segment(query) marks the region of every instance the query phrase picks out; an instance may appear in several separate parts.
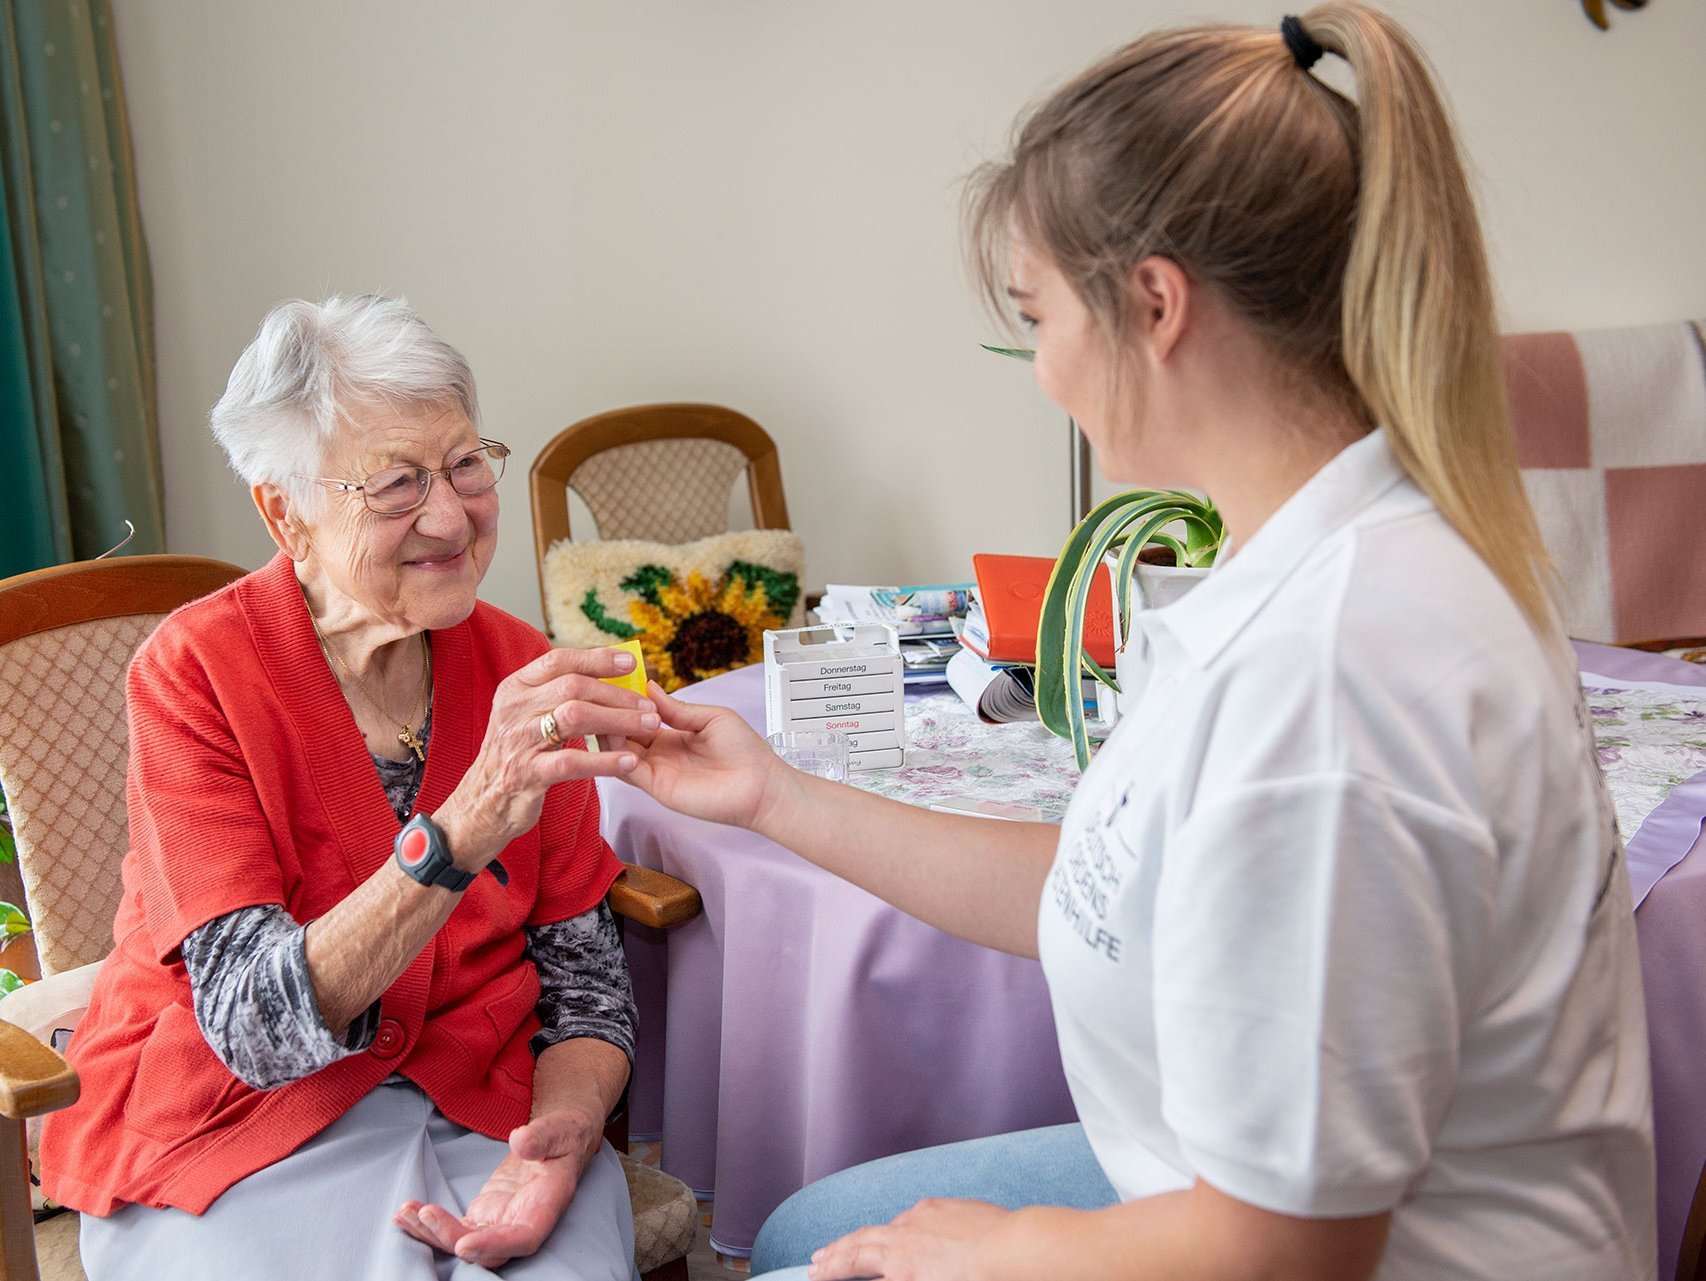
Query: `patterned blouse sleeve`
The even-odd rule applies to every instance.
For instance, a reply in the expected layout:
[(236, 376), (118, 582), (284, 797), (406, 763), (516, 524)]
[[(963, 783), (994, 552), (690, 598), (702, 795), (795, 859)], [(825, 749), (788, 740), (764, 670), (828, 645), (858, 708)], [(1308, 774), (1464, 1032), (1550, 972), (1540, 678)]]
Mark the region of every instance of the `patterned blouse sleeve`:
[(313, 991), (305, 949), (306, 927), (289, 916), (280, 904), (245, 907), (211, 920), (183, 939), (182, 953), (190, 981), (196, 1022), (212, 1050), (231, 1072), (254, 1089), (273, 1089), (306, 1076), (369, 1047), (376, 1033), (381, 1010), (378, 1000), (355, 1019), (341, 1037), (332, 1035), (324, 1020)]
[(550, 1045), (574, 1038), (594, 1038), (618, 1046), (633, 1063), (637, 1013), (620, 937), (608, 906), (602, 901), (588, 911), (559, 922), (526, 928), (528, 948), (539, 974), (541, 993), (536, 1010), (544, 1028), (532, 1038), (531, 1047), (536, 1056)]

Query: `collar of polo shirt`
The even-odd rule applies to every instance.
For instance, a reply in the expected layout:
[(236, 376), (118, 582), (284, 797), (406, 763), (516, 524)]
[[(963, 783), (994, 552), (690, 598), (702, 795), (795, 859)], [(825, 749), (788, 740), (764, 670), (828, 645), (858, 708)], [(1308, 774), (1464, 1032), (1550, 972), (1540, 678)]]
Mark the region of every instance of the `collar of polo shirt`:
[(1204, 580), (1181, 598), (1159, 609), (1139, 611), (1133, 620), (1149, 642), (1163, 653), (1174, 651), (1205, 669), (1254, 618), (1282, 583), (1319, 548), (1350, 523), (1357, 514), (1407, 477), (1382, 429), (1376, 429), (1339, 452), (1280, 507), (1233, 556), (1224, 551)]

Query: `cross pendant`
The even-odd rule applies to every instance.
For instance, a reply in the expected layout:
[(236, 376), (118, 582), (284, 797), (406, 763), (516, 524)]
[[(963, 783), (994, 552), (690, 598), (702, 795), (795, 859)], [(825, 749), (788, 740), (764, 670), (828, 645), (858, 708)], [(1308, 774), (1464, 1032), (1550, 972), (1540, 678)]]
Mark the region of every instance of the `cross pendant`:
[(400, 742), (412, 752), (418, 762), (424, 762), (424, 751), (425, 743), (416, 733), (407, 726), (403, 726), (397, 736)]

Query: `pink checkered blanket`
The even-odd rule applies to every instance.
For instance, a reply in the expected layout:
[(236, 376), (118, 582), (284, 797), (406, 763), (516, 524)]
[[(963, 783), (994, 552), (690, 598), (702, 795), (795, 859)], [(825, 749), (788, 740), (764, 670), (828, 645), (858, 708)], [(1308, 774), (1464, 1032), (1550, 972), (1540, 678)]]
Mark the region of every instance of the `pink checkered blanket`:
[(1562, 574), (1565, 630), (1578, 639), (1609, 642), (1706, 637), (1706, 326), (1693, 322), (1594, 331), (1516, 334), (1503, 339), (1511, 409), (1522, 472), (1544, 538)]

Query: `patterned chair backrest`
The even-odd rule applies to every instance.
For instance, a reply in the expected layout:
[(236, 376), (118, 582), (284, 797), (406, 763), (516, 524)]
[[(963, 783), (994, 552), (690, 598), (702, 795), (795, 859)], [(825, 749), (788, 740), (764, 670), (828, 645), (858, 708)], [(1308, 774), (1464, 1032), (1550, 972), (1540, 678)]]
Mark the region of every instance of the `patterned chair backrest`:
[(125, 774), (128, 761), (124, 676), (132, 652), (165, 615), (155, 613), (64, 626), (25, 637), (0, 648), (0, 777), (17, 837), (19, 868), (34, 926), (37, 953), (45, 976), (101, 959), (113, 944), (112, 925), (121, 891), (117, 869), (126, 848)]
[(112, 925), (121, 893), (119, 866), (127, 848), (125, 780), (129, 754), (124, 675), (133, 652), (167, 613), (243, 574), (239, 567), (195, 557), (153, 556), (65, 565), (0, 581), (0, 776), (17, 840), (19, 868), (44, 976), (101, 959), (113, 947)]
[(634, 539), (679, 544), (707, 537), (728, 530), (728, 503), (734, 483), (749, 464), (745, 453), (726, 441), (703, 438), (674, 438), (617, 446), (588, 458), (568, 478), (567, 485), (585, 501), (602, 540)]
[(1706, 558), (1697, 553), (1706, 538), (1706, 328), (1697, 322), (1591, 331), (1518, 334), (1504, 338), (1504, 354), (1513, 426), (1525, 484), (1562, 579), (1565, 630), (1576, 638), (1603, 642), (1690, 641), (1706, 636)]

